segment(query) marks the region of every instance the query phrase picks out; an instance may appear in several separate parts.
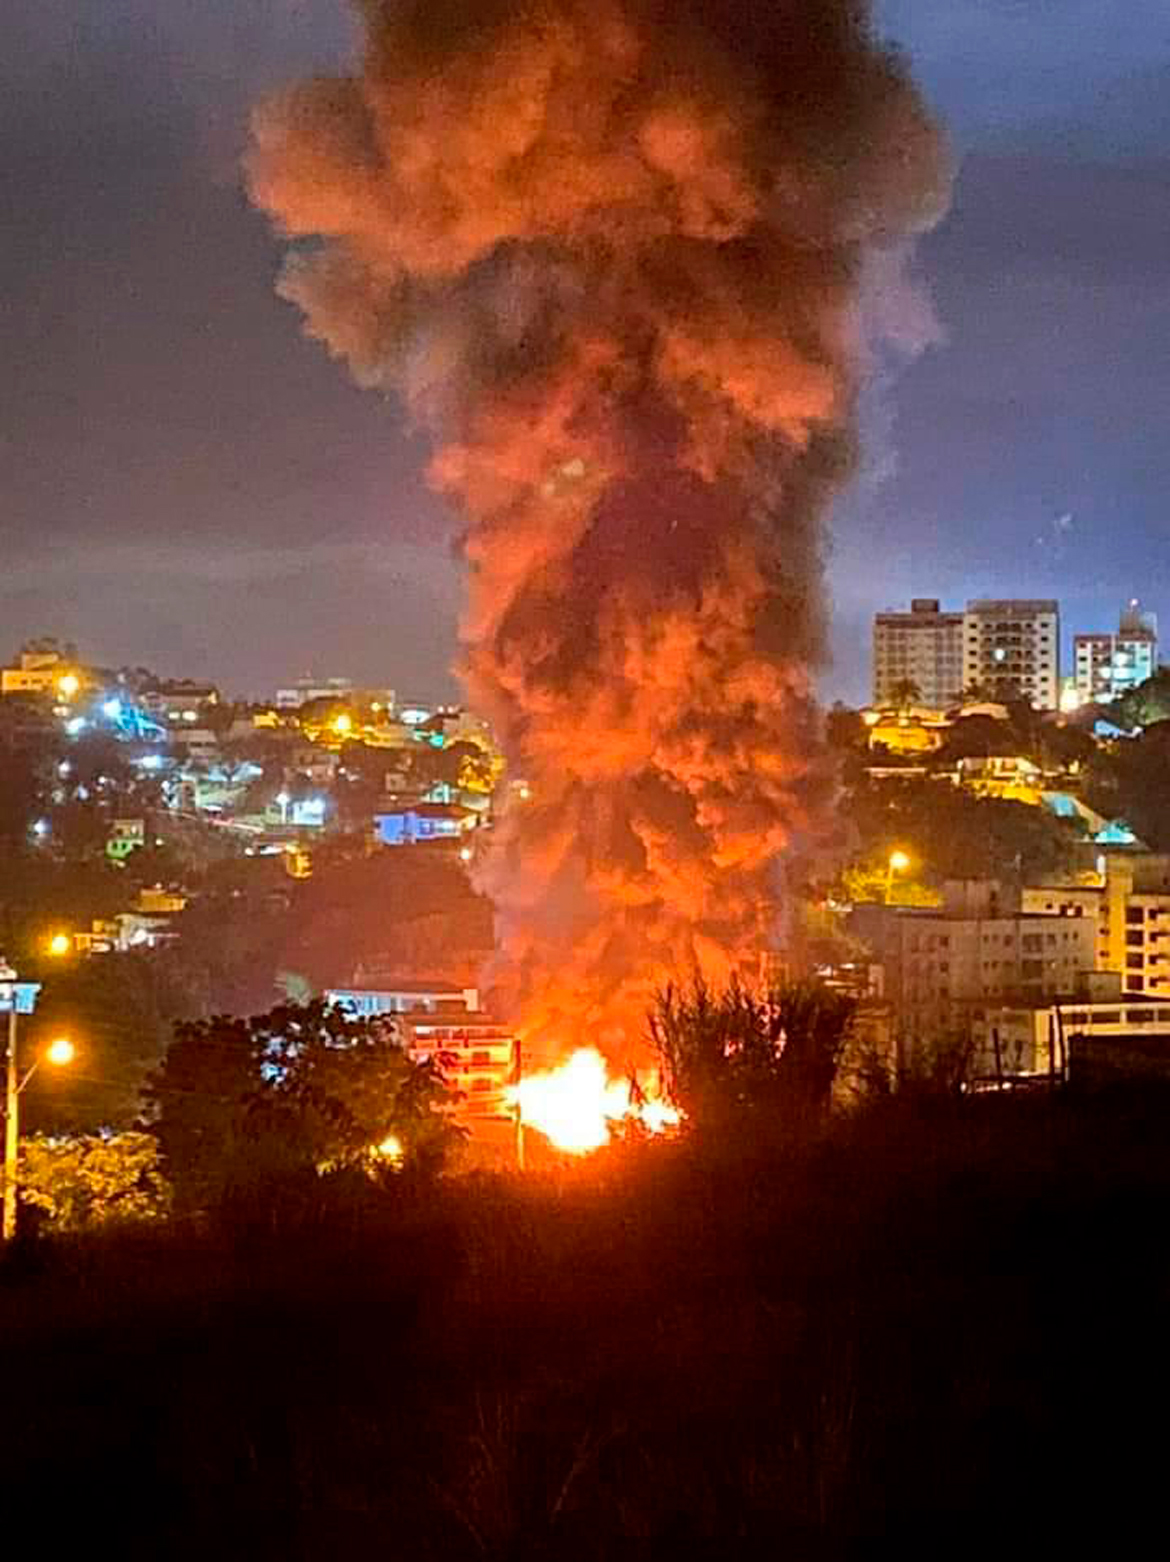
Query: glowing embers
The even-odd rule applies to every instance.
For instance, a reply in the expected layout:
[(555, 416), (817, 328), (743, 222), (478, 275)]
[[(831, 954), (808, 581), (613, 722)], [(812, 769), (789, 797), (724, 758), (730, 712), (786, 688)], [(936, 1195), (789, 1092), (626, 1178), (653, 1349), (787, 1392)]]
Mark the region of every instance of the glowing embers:
[(610, 1079), (604, 1057), (595, 1048), (579, 1048), (558, 1068), (528, 1076), (507, 1090), (507, 1104), (518, 1109), (523, 1125), (537, 1129), (557, 1148), (567, 1153), (585, 1155), (608, 1144), (615, 1124), (635, 1120), (649, 1133), (658, 1134), (679, 1123), (679, 1113), (658, 1095), (641, 1095), (628, 1079)]

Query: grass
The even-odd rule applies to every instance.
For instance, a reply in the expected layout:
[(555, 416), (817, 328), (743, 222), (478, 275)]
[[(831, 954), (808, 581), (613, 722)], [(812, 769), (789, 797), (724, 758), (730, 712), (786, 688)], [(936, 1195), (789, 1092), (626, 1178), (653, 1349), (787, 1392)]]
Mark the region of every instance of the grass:
[(1167, 1367), (1169, 1112), (1161, 1094), (1127, 1092), (1085, 1100), (890, 1102), (803, 1145), (634, 1146), (526, 1179), (478, 1176), (427, 1186), (321, 1183), (222, 1212), (210, 1222), (37, 1244), (9, 1255), (0, 1276), (0, 1333), (5, 1359), (0, 1464), (21, 1508), (62, 1542), (67, 1529), (151, 1557), (627, 1558), (633, 1555), (831, 1556), (910, 1548), (946, 1555), (972, 1544), (1045, 1551), (1103, 1525), (1116, 1552), (1122, 1528), (1160, 1490)]

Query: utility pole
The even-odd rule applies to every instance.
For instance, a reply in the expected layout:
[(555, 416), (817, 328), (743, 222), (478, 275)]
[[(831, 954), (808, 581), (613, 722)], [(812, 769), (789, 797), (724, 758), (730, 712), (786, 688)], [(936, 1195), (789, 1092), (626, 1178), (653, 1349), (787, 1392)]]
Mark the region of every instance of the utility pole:
[[(525, 1170), (525, 1145), (523, 1111), (519, 1089), (517, 1089), (515, 1108), (515, 1149), (517, 1169), (522, 1172)], [(514, 1041), (514, 1083), (519, 1088), (523, 1075), (522, 1039), (517, 1035)]]
[(14, 970), (0, 956), (0, 1012), (8, 1016), (7, 1037), (2, 1237), (6, 1244), (15, 1236), (17, 1219), (17, 1184), (19, 1141), (19, 1094), (37, 1067), (35, 1062), (22, 1081), (18, 1071), (18, 1014), (33, 1014), (41, 984), (18, 981)]
[(14, 1000), (8, 1014), (5, 1110), (5, 1137), (2, 1234), (5, 1244), (13, 1239), (16, 1232), (18, 1151), (19, 1139), (19, 1083), (17, 1053), (17, 1008)]

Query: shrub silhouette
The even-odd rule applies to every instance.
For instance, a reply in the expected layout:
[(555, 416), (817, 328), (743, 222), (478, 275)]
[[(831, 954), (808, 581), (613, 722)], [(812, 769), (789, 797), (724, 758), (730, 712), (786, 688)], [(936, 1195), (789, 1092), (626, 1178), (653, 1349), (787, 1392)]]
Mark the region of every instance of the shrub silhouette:
[(794, 983), (754, 992), (734, 978), (724, 990), (714, 990), (699, 976), (686, 989), (669, 984), (659, 992), (649, 1018), (650, 1033), (660, 1061), (666, 1091), (696, 1132), (732, 1132), (740, 1139), (813, 1126), (824, 1117), (855, 1009), (852, 999), (814, 983)]

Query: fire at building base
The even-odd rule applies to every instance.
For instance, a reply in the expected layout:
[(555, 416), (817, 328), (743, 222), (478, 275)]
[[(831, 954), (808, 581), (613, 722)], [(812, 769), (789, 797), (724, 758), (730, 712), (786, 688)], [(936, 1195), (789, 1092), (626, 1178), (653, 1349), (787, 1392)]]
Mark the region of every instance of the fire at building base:
[(401, 1026), (405, 1046), (415, 1061), (435, 1061), (452, 1089), (454, 1116), (468, 1132), (471, 1158), (489, 1163), (512, 1160), (523, 1163), (528, 1130), (536, 1131), (555, 1151), (582, 1156), (605, 1146), (622, 1125), (636, 1124), (645, 1133), (660, 1134), (679, 1123), (679, 1114), (662, 1096), (657, 1074), (611, 1076), (606, 1060), (595, 1047), (580, 1047), (557, 1066), (524, 1070), (521, 1038), (481, 1007), (478, 989), (446, 983), (400, 983), (381, 989), (333, 989), (324, 998), (355, 1018), (391, 1018)]

